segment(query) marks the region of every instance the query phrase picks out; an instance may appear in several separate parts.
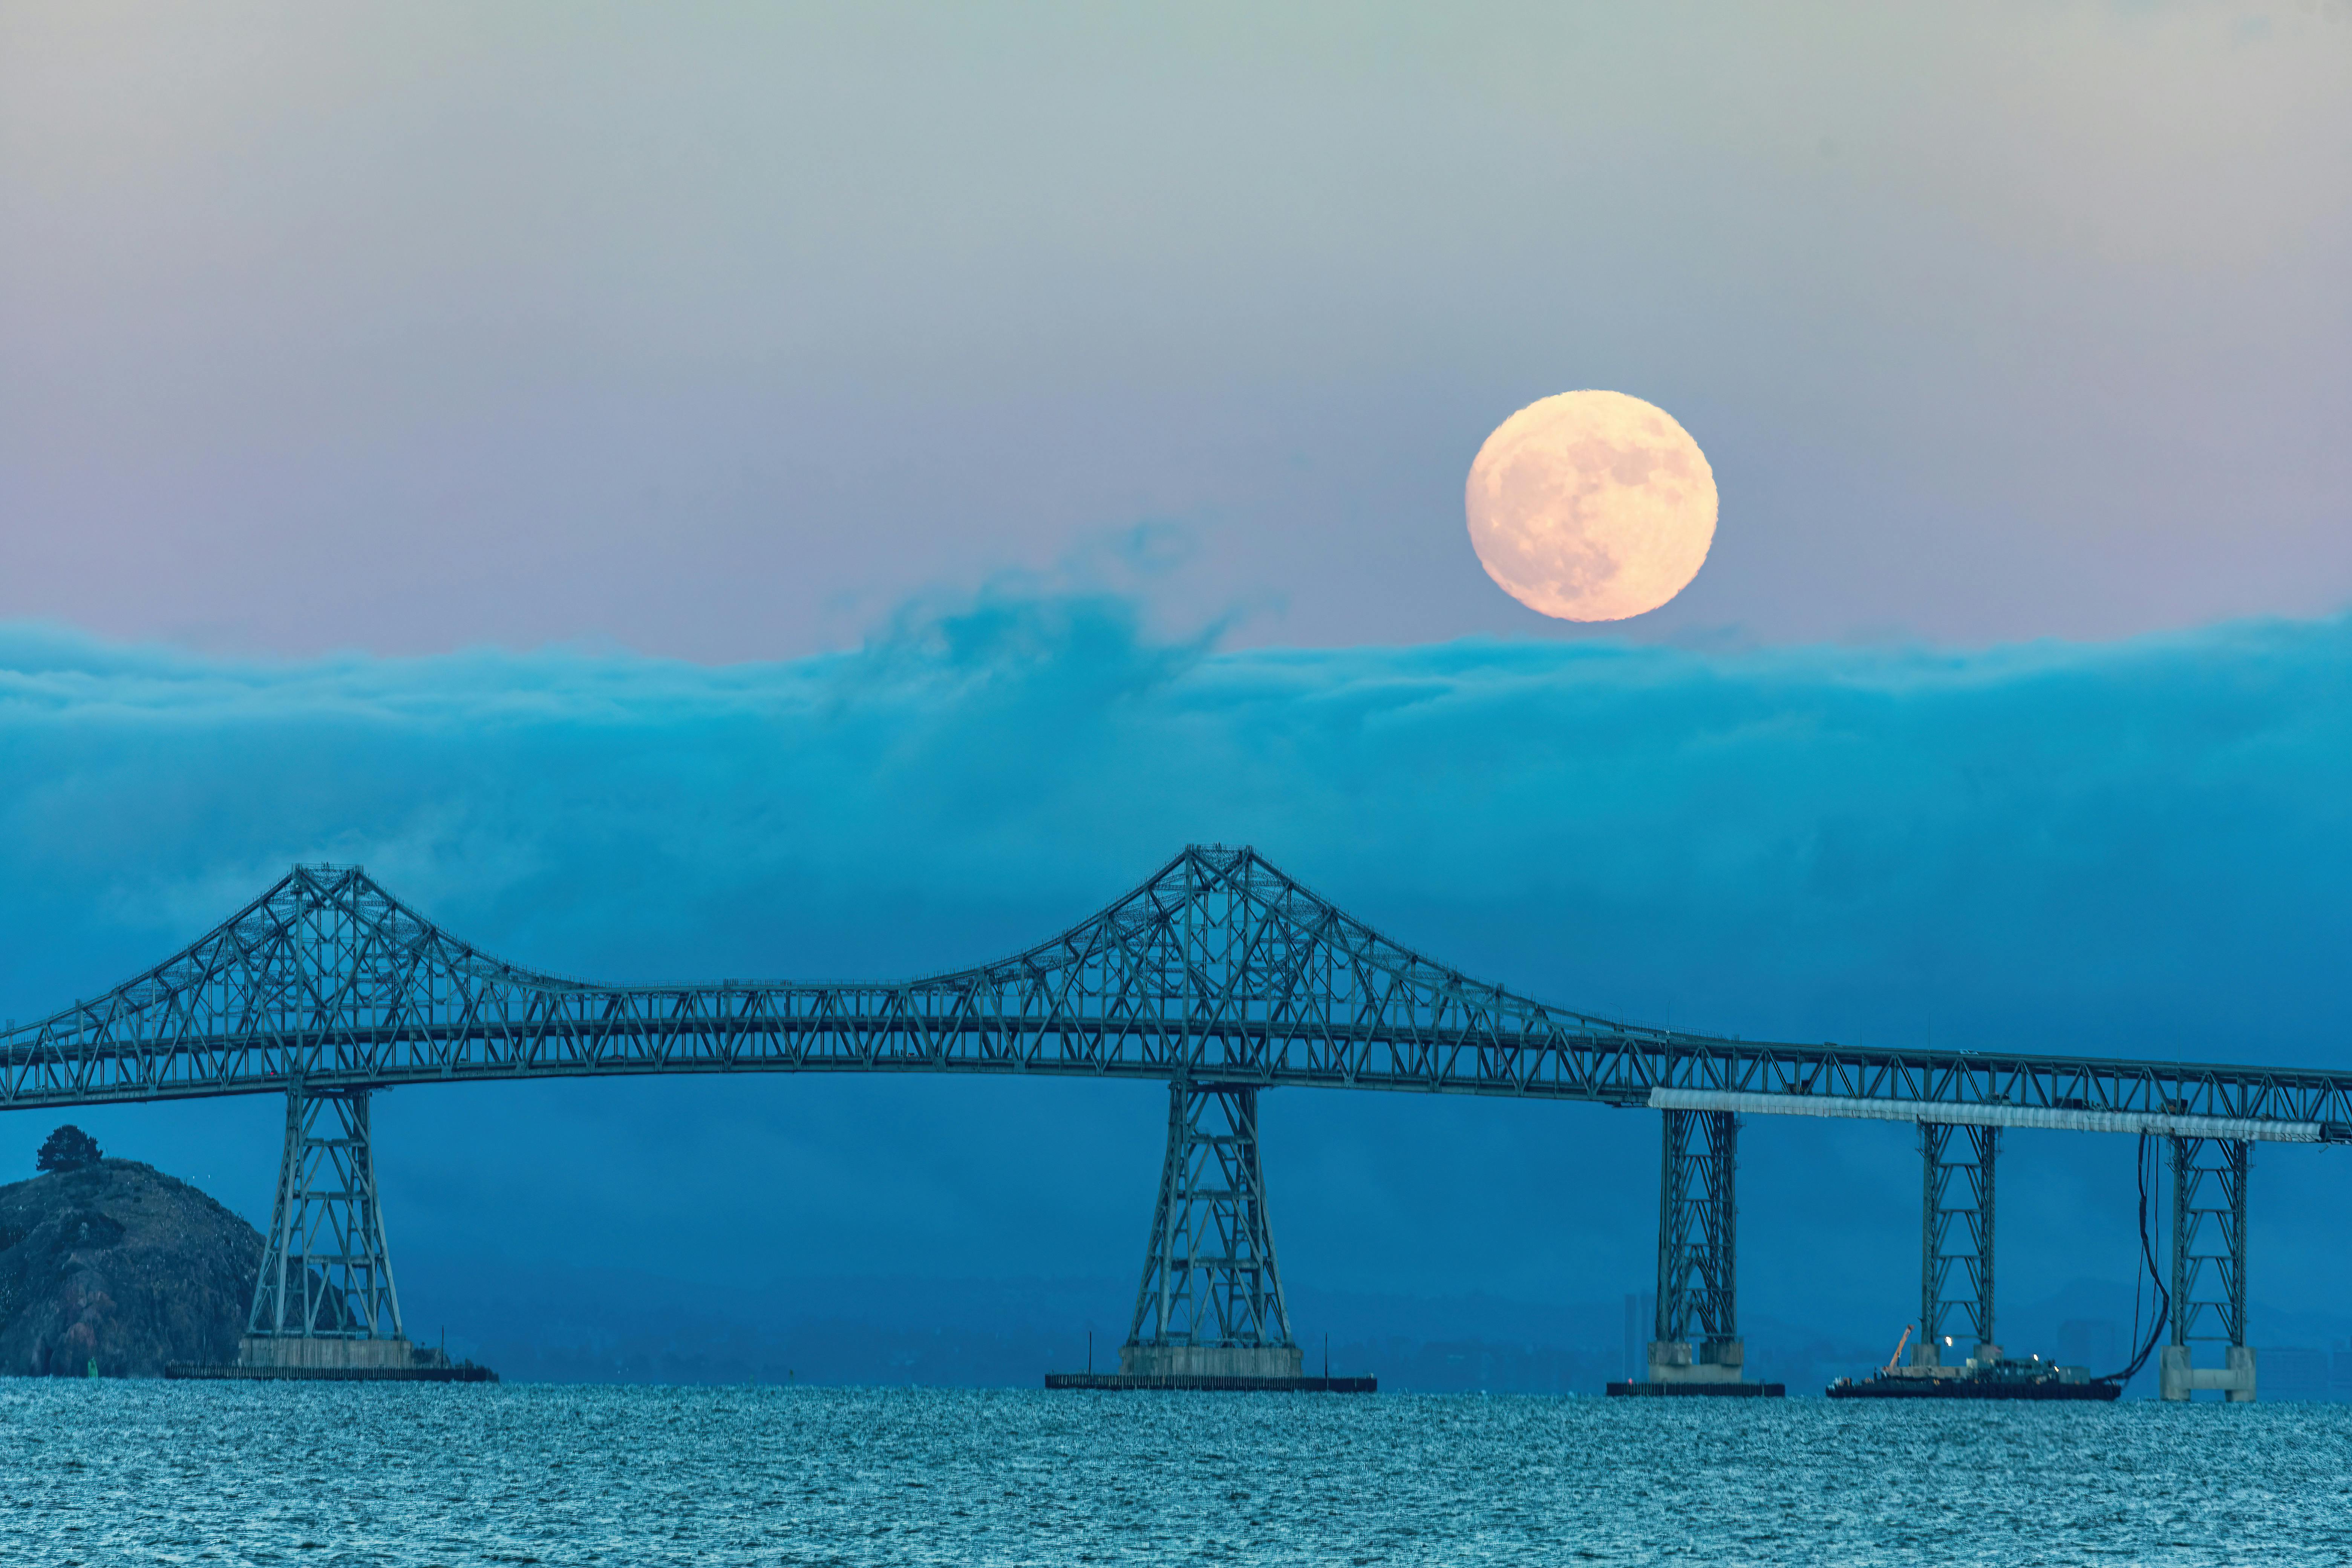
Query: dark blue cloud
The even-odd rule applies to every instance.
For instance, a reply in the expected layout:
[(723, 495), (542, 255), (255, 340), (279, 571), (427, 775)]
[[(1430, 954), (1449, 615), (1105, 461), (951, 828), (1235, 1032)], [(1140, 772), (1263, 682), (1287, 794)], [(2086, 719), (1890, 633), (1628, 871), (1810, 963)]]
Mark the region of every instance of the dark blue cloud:
[[(1971, 653), (1822, 647), (1719, 656), (1587, 642), (1233, 653), (1145, 635), (1126, 599), (1002, 593), (901, 618), (858, 654), (725, 668), (569, 651), (240, 664), (16, 626), (0, 636), (0, 1011), (22, 1017), (103, 987), (194, 937), (299, 859), (357, 860), (443, 923), (509, 958), (602, 978), (908, 973), (982, 960), (1085, 915), (1192, 840), (1244, 841), (1392, 936), (1547, 1000), (1745, 1035), (2342, 1065), (2352, 805), (2352, 622), (2253, 622), (2111, 645), (2035, 644)], [(1148, 1091), (1117, 1086), (761, 1080), (408, 1091), (385, 1107), (397, 1243), (416, 1252), (583, 1263), (614, 1246), (672, 1275), (899, 1273), (1118, 1278), (1141, 1242), (1160, 1112)], [(1578, 1109), (1293, 1095), (1269, 1111), (1283, 1244), (1295, 1285), (1584, 1299), (1642, 1284), (1655, 1198), (1651, 1121)], [(1899, 1129), (1756, 1126), (1748, 1148), (1750, 1300), (1898, 1324), (1912, 1289), (1916, 1172)], [(2006, 1195), (2008, 1288), (2129, 1275), (2121, 1143), (2052, 1135), (2020, 1142)], [(2256, 1292), (2318, 1303), (2344, 1287), (2321, 1215), (2345, 1196), (2340, 1157), (2264, 1151)], [(94, 1116), (255, 1212), (266, 1200), (273, 1111), (246, 1103)], [(4, 1128), (26, 1154), (47, 1124)]]

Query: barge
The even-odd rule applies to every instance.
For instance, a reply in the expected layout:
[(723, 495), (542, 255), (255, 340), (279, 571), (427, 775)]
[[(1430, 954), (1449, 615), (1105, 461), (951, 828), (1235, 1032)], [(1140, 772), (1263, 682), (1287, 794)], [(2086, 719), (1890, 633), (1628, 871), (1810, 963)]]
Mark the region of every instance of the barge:
[(1904, 1342), (1899, 1342), (1895, 1357), (1876, 1372), (1863, 1378), (1840, 1377), (1823, 1391), (1830, 1399), (2020, 1400), (2112, 1402), (2120, 1396), (2124, 1382), (2120, 1377), (2092, 1377), (2083, 1367), (2060, 1365), (2036, 1355), (2020, 1360), (2002, 1356), (1996, 1346), (1980, 1347), (1980, 1354), (1956, 1367), (1929, 1364), (1899, 1365)]

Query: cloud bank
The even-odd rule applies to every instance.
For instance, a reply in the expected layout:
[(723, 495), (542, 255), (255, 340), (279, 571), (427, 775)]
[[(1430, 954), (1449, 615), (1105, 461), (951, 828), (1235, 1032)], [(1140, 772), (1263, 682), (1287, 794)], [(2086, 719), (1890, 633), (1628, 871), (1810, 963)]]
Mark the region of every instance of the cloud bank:
[(2352, 725), (2352, 622), (2253, 622), (2110, 645), (2036, 644), (1967, 653), (1820, 647), (1717, 656), (1656, 648), (1467, 642), (1421, 647), (1229, 653), (1148, 637), (1127, 599), (1008, 593), (903, 616), (859, 653), (725, 668), (566, 651), (268, 664), (208, 659), (19, 626), (0, 633), (0, 856), (15, 962), (0, 980), (13, 1011), (42, 1008), (56, 973), (88, 990), (213, 922), (299, 859), (355, 860), (461, 932), (528, 963), (607, 975), (900, 973), (971, 963), (1079, 918), (1193, 839), (1245, 842), (1398, 938), (1549, 998), (1750, 1035), (2060, 1046), (2321, 1060), (2346, 1016), (2328, 955), (2343, 951)]
[[(595, 978), (920, 973), (990, 958), (1085, 916), (1193, 839), (1244, 842), (1393, 937), (1548, 1001), (1748, 1036), (2343, 1065), (2352, 778), (2352, 620), (2250, 622), (2109, 645), (2036, 644), (1969, 652), (1817, 647), (1724, 656), (1599, 643), (1235, 651), (1148, 635), (1129, 599), (1009, 592), (904, 616), (858, 653), (723, 668), (573, 651), (237, 663), (17, 625), (0, 632), (0, 1007), (23, 1018), (112, 984), (200, 933), (301, 858), (356, 861), (452, 930), (516, 961)], [(944, 1268), (1021, 1268), (1118, 1277), (1142, 1237), (1160, 1110), (1118, 1086), (893, 1082), (749, 1086), (530, 1087), (401, 1097), (403, 1236), (508, 1247), (498, 1214), (531, 1208), (530, 1246), (575, 1261), (610, 1225), (674, 1234), (649, 1266), (685, 1272), (750, 1226), (777, 1258), (851, 1271), (927, 1252)], [(1274, 1110), (1286, 1263), (1307, 1284), (1604, 1295), (1646, 1274), (1656, 1154), (1650, 1120), (1559, 1108), (1300, 1096)], [(1916, 1167), (1899, 1131), (1759, 1127), (1750, 1135), (1747, 1275), (1759, 1300), (1865, 1296), (1873, 1322), (1916, 1289)], [(2005, 1279), (2129, 1273), (2122, 1146), (2055, 1135), (2005, 1199)], [(117, 1137), (215, 1127), (242, 1207), (266, 1205), (273, 1110), (240, 1105), (116, 1112)], [(797, 1197), (751, 1219), (678, 1221), (716, 1118), (748, 1163)], [(2291, 1240), (2321, 1190), (2284, 1174), (2264, 1192), (2265, 1289), (2329, 1294), (2328, 1249)], [(973, 1168), (1003, 1170), (1019, 1204), (970, 1192)], [(2115, 1245), (2082, 1262), (2086, 1205)], [(1523, 1213), (1495, 1192), (1563, 1194)]]

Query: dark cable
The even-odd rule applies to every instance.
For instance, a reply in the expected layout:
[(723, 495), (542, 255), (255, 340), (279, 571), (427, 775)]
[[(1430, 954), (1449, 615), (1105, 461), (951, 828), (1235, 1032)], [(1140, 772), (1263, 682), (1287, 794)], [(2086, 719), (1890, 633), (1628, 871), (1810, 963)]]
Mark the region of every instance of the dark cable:
[(2150, 1161), (2150, 1134), (2144, 1131), (2140, 1136), (2137, 1165), (2139, 1231), (2143, 1258), (2158, 1297), (2158, 1311), (2145, 1341), (2126, 1370), (2093, 1380), (2125, 1384), (2140, 1373), (2159, 1341), (2170, 1315), (2170, 1298), (2154, 1253), (2149, 1220), (2150, 1200), (2148, 1172)]
[[(2126, 1342), (2127, 1346), (2138, 1345), (2143, 1321), (2143, 1301), (2147, 1281), (2137, 1271), (2134, 1281), (2134, 1312), (2130, 1337)], [(2145, 1167), (2147, 1153), (2145, 1136), (2137, 1147), (2135, 1169), (2137, 1181), (2144, 1194), (2146, 1186)]]

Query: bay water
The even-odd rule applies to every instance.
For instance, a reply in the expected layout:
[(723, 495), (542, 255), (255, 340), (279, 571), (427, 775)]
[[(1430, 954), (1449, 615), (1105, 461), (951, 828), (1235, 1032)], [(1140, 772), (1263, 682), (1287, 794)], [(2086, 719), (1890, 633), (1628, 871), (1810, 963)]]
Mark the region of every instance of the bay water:
[(1628, 1563), (1778, 1564), (2352, 1563), (2352, 1405), (1944, 1405), (1477, 1396), (1047, 1394), (1042, 1391), (741, 1387), (247, 1385), (25, 1379), (0, 1384), (0, 1562), (9, 1564)]

